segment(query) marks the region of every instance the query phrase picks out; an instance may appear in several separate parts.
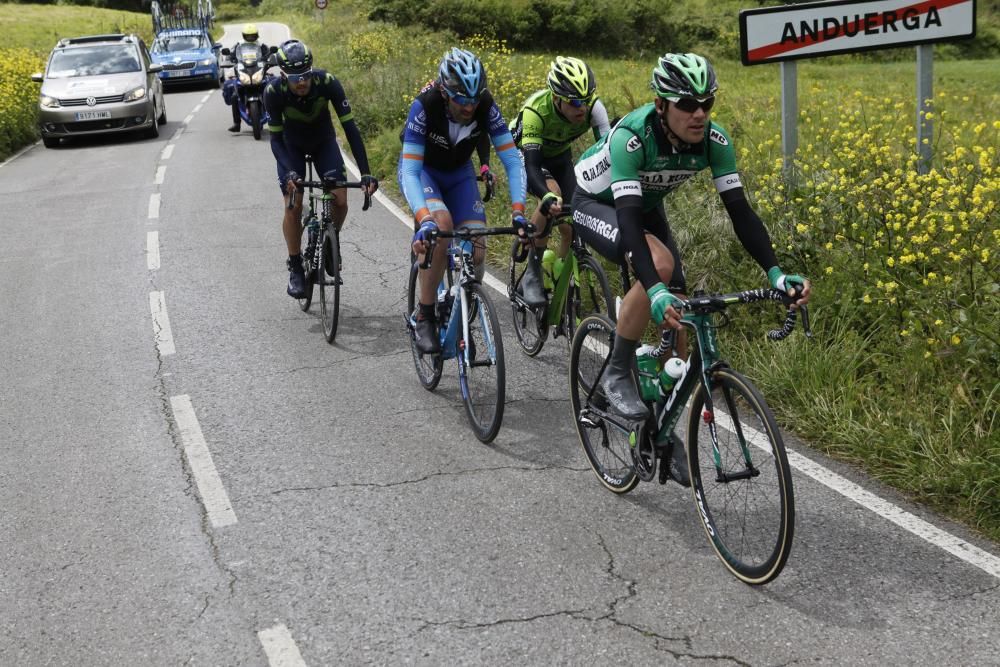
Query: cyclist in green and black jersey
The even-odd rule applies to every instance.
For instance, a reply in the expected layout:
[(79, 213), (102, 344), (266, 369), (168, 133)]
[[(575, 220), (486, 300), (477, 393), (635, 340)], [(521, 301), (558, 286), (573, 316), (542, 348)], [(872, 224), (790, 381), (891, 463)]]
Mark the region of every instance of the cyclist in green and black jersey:
[[(558, 56), (551, 63), (547, 79), (547, 88), (536, 92), (528, 98), (510, 128), (524, 161), (529, 192), (539, 198), (540, 203), (531, 220), (536, 229), (545, 230), (545, 217), (560, 214), (564, 201), (571, 201), (576, 184), (571, 153), (571, 143), (591, 129), (597, 140), (609, 131), (608, 112), (596, 93), (596, 81), (592, 70), (581, 59)], [(544, 305), (545, 299), (541, 278), (539, 252), (547, 246), (547, 235), (535, 238), (536, 252), (529, 254), (527, 270), (521, 283), (525, 301), (534, 306)], [(569, 250), (570, 238), (568, 230), (561, 233), (561, 245), (558, 257), (564, 260)]]
[[(785, 274), (778, 266), (767, 230), (748, 202), (738, 173), (732, 141), (724, 128), (708, 118), (718, 86), (714, 70), (706, 59), (695, 54), (667, 54), (660, 58), (650, 80), (656, 99), (624, 116), (609, 133), (582, 155), (576, 166), (577, 187), (573, 202), (574, 227), (584, 241), (605, 257), (618, 262), (628, 261), (638, 280), (624, 297), (616, 327), (616, 341), (602, 387), (612, 409), (626, 417), (642, 421), (649, 415), (630, 374), (637, 342), (652, 316), (659, 326), (679, 329), (676, 294), (686, 293), (681, 257), (668, 226), (663, 207), (665, 196), (707, 167), (742, 245), (766, 272), (772, 287), (786, 291), (800, 306), (808, 302), (811, 284), (801, 276)], [(683, 452), (673, 451), (670, 473), (676, 477), (673, 466), (683, 464)]]

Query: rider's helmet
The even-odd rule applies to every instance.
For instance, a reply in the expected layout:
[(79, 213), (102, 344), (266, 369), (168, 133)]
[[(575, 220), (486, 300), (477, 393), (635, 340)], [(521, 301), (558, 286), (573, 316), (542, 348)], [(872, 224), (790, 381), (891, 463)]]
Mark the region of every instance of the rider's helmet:
[(302, 42), (292, 39), (282, 43), (278, 49), (277, 54), (277, 59), (278, 65), (282, 73), (286, 75), (300, 75), (311, 71), (313, 59), (311, 52)]
[(451, 48), (444, 56), (439, 66), (438, 81), (441, 87), (453, 98), (457, 96), (477, 100), (486, 88), (486, 75), (482, 64), (478, 57), (468, 51), (457, 48)]
[(683, 98), (705, 98), (715, 94), (718, 88), (716, 76), (712, 65), (703, 57), (692, 53), (682, 54), (667, 53), (660, 58), (652, 73), (651, 86), (657, 96), (673, 101)]
[(243, 41), (253, 43), (257, 41), (259, 37), (258, 30), (255, 24), (251, 23), (247, 23), (242, 30)]
[(596, 90), (596, 81), (591, 68), (578, 58), (558, 56), (551, 62), (547, 80), (547, 84), (552, 93), (564, 99), (587, 101), (591, 100)]

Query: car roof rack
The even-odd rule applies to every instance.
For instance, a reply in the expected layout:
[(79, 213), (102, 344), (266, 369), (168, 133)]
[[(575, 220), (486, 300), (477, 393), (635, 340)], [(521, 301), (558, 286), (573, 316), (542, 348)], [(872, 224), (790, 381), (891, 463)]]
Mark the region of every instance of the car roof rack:
[(81, 44), (97, 42), (129, 42), (133, 41), (133, 35), (117, 34), (105, 34), (101, 35), (97, 35), (69, 38), (64, 38), (59, 40), (56, 47), (62, 47), (75, 44)]

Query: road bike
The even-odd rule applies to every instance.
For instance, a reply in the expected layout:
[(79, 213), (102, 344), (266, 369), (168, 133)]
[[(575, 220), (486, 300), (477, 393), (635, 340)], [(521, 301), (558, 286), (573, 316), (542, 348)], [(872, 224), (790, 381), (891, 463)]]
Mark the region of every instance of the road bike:
[[(463, 227), (450, 232), (437, 230), (430, 233), (424, 263), (414, 260), (408, 278), (406, 320), (416, 372), (423, 387), (432, 391), (437, 387), (442, 375), (444, 361), (453, 358), (457, 360), (460, 389), (469, 421), (476, 436), (481, 442), (490, 442), (496, 437), (502, 422), (505, 399), (505, 371), (504, 350), (497, 312), (484, 287), (476, 276), (473, 257), (474, 239), (487, 236), (518, 233), (516, 227), (501, 228)], [(450, 239), (448, 251), (448, 267), (437, 291), (437, 321), (441, 324), (439, 333), (441, 353), (423, 354), (417, 348), (414, 333), (419, 307), (419, 269), (428, 267), (436, 239)]]
[[(570, 344), (578, 323), (587, 315), (594, 313), (605, 313), (615, 320), (615, 303), (607, 277), (599, 262), (593, 257), (577, 234), (573, 233), (570, 250), (565, 260), (555, 260), (558, 271), (545, 277), (552, 279), (552, 288), (545, 287), (546, 303), (541, 306), (532, 306), (526, 303), (518, 290), (527, 267), (525, 260), (531, 246), (517, 239), (512, 243), (508, 268), (508, 284), (507, 293), (510, 300), (516, 337), (524, 353), (533, 357), (541, 351), (550, 331), (553, 338), (564, 337)], [(549, 228), (562, 224), (571, 225), (571, 214), (567, 213), (547, 222)]]
[[(734, 305), (766, 301), (792, 302), (784, 292), (771, 289), (757, 289), (728, 294), (698, 294), (683, 302), (681, 326), (693, 333), (696, 343), (677, 380), (662, 373), (644, 379), (658, 384), (658, 398), (647, 402), (651, 415), (645, 422), (632, 422), (610, 411), (599, 381), (608, 365), (615, 338), (614, 324), (603, 314), (589, 316), (581, 322), (571, 344), (570, 382), (573, 417), (580, 440), (591, 467), (603, 485), (616, 494), (632, 491), (640, 481), (652, 481), (659, 465), (658, 481), (663, 485), (669, 477), (668, 456), (672, 446), (682, 446), (674, 430), (690, 402), (686, 428), (686, 448), (691, 487), (697, 511), (713, 549), (731, 573), (748, 584), (763, 584), (775, 578), (784, 567), (792, 546), (795, 514), (792, 479), (781, 433), (761, 392), (720, 356), (716, 331), (729, 321), (724, 311)], [(782, 328), (767, 333), (771, 341), (786, 338), (795, 326), (796, 312), (789, 307)], [(664, 331), (658, 348), (648, 354), (661, 360), (674, 349), (674, 331)], [(803, 330), (810, 337), (807, 307), (801, 307)]]
[[(340, 289), (343, 282), (340, 243), (340, 228), (332, 221), (332, 208), (337, 196), (331, 191), (343, 188), (363, 189), (362, 182), (351, 182), (332, 179), (313, 180), (311, 161), (308, 167), (307, 179), (296, 184), (297, 188), (289, 198), (288, 209), (294, 209), (296, 194), (303, 190), (308, 190), (308, 211), (302, 223), (307, 232), (307, 244), (301, 256), (306, 285), (306, 295), (298, 300), (302, 311), (308, 311), (311, 305), (315, 286), (319, 286), (320, 302), (320, 312), (324, 336), (329, 344), (335, 340), (339, 321)], [(371, 204), (371, 195), (365, 191), (362, 210), (367, 211)]]

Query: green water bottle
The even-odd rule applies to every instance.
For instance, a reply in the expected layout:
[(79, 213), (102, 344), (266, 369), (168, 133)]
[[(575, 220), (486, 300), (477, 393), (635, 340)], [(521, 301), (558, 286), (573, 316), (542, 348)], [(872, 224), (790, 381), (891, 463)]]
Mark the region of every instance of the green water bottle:
[(555, 280), (554, 265), (557, 260), (555, 252), (547, 248), (542, 255), (542, 266), (543, 284), (544, 288), (549, 290), (553, 289)]
[(659, 383), (657, 380), (657, 359), (649, 355), (657, 348), (650, 345), (644, 345), (636, 350), (636, 358), (639, 374), (639, 382), (640, 394), (644, 400), (655, 400), (659, 394)]

